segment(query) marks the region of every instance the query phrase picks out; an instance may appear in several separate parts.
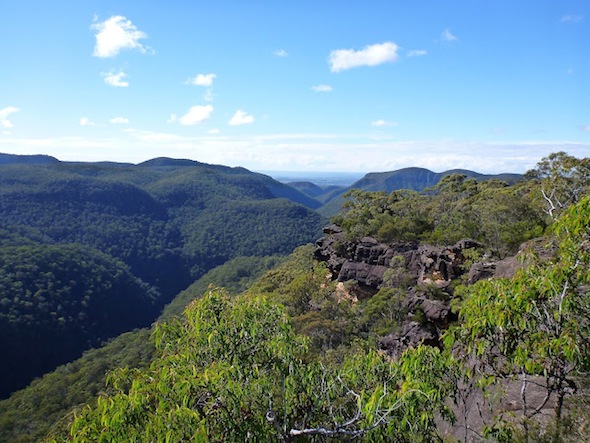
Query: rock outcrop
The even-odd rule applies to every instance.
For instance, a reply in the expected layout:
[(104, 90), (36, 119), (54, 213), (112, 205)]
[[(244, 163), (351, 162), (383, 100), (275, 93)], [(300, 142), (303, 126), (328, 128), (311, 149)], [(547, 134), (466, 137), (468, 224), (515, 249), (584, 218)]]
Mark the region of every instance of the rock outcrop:
[(417, 243), (409, 242), (402, 242), (391, 244), (380, 243), (371, 237), (365, 237), (355, 242), (346, 240), (341, 228), (335, 225), (331, 225), (323, 229), (325, 236), (317, 241), (314, 256), (317, 260), (326, 262), (334, 280), (342, 281), (355, 280), (360, 284), (373, 288), (377, 290), (381, 286), (385, 272), (390, 268), (391, 260), (396, 256), (402, 256), (407, 265), (411, 259), (412, 253), (418, 248)]
[[(463, 240), (450, 247), (439, 247), (408, 242), (382, 243), (371, 237), (365, 237), (357, 241), (348, 240), (340, 227), (333, 225), (324, 228), (325, 236), (316, 242), (315, 259), (326, 262), (332, 279), (341, 282), (353, 281), (362, 288), (361, 292), (370, 297), (383, 287), (397, 287), (408, 292), (400, 308), (409, 314), (399, 331), (382, 338), (380, 347), (391, 356), (399, 355), (407, 346), (416, 346), (420, 343), (438, 346), (440, 331), (448, 327), (449, 323), (455, 319), (449, 304), (452, 297), (451, 282), (465, 274), (465, 250), (481, 247), (480, 243), (470, 240)], [(395, 280), (388, 271), (403, 273), (409, 278)]]
[(325, 236), (317, 241), (314, 255), (317, 260), (326, 261), (333, 278), (341, 282), (349, 280), (355, 280), (360, 284), (371, 287), (377, 290), (382, 286), (385, 272), (392, 267), (392, 260), (400, 256), (404, 266), (413, 276), (418, 284), (433, 284), (439, 287), (446, 287), (453, 280), (465, 273), (464, 265), (465, 258), (462, 252), (467, 249), (478, 248), (480, 244), (472, 240), (463, 240), (450, 247), (438, 247), (426, 245), (420, 245), (416, 242), (406, 242), (382, 243), (371, 237), (365, 237), (357, 241), (347, 240), (341, 228), (335, 225), (331, 225), (323, 229)]

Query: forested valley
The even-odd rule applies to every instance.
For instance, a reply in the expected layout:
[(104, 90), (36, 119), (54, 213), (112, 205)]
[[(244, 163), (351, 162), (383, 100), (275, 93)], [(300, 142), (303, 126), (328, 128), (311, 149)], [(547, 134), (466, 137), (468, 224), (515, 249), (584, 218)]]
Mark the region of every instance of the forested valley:
[(24, 387), (34, 378), (80, 356), (84, 350), (98, 346), (107, 339), (134, 328), (149, 326), (175, 295), (209, 270), (235, 257), (287, 254), (296, 246), (316, 239), (322, 225), (321, 218), (308, 207), (316, 204), (312, 199), (265, 176), (242, 169), (208, 165), (183, 160), (157, 159), (138, 165), (99, 163), (61, 163), (41, 157), (34, 163), (18, 162), (29, 158), (13, 157), (0, 166), (0, 346), (4, 363), (0, 369), (0, 396), (4, 398), (16, 389)]
[[(481, 177), (459, 171), (437, 177), (437, 182), (397, 189), (360, 186), (308, 195), (309, 186), (288, 186), (248, 170), (159, 158), (139, 165), (62, 163), (43, 158), (0, 163), (0, 350), (3, 356), (0, 413), (0, 441), (114, 441), (401, 441), (590, 441), (589, 390), (590, 332), (590, 161), (559, 152), (546, 157), (524, 176)], [(340, 200), (344, 205), (336, 214), (332, 205)]]

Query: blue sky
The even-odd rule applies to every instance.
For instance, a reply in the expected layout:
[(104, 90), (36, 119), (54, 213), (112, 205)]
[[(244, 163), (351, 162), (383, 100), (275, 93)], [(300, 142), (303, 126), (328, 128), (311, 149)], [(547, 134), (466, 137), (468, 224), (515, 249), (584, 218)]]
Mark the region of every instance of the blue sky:
[(111, 1), (105, 0), (63, 1), (0, 0), (0, 152), (23, 154), (49, 154), (63, 160), (139, 162), (162, 155), (264, 171), (386, 171), (417, 165), (436, 171), (464, 167), (483, 172), (524, 172), (549, 153), (563, 150), (578, 157), (590, 157), (590, 2), (586, 0), (554, 0), (306, 1)]

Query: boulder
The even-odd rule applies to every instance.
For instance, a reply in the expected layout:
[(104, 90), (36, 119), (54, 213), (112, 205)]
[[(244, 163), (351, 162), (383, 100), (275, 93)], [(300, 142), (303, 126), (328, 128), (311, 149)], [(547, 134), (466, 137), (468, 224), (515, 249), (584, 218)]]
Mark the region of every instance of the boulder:
[(398, 333), (390, 334), (382, 338), (379, 343), (379, 347), (389, 356), (393, 358), (399, 357), (404, 350), (411, 347), (416, 347), (421, 344), (435, 347), (439, 347), (439, 335), (435, 326), (430, 323), (421, 323), (414, 321), (405, 324)]
[(334, 225), (324, 228), (325, 236), (316, 241), (316, 248), (314, 252), (314, 259), (326, 262), (334, 280), (340, 281), (355, 280), (360, 284), (377, 289), (382, 285), (384, 273), (388, 270), (394, 256), (402, 255), (407, 264), (413, 251), (417, 248), (417, 244), (412, 242), (403, 242), (388, 244), (379, 242), (371, 237), (365, 237), (357, 241), (350, 241), (346, 239), (340, 228)]

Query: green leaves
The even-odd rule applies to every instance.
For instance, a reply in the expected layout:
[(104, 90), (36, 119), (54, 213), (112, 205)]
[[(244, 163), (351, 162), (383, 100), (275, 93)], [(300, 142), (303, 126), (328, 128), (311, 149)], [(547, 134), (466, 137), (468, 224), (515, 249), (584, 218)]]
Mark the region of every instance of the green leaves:
[(381, 241), (420, 240), (433, 243), (450, 245), (463, 238), (470, 238), (484, 243), (493, 255), (502, 258), (510, 253), (514, 253), (522, 242), (542, 234), (546, 226), (545, 217), (535, 201), (535, 195), (542, 195), (538, 183), (525, 181), (509, 186), (504, 182), (493, 180), (478, 182), (457, 173), (442, 178), (438, 184), (423, 194), (406, 190), (395, 191), (388, 195), (383, 192), (373, 192), (353, 190), (344, 195), (348, 198), (343, 207), (343, 212), (333, 220), (342, 227), (349, 237), (356, 239), (370, 235)]
[(420, 347), (403, 354), (399, 362), (393, 362), (375, 351), (359, 351), (334, 364), (311, 359), (306, 339), (295, 334), (281, 307), (262, 298), (248, 295), (232, 299), (220, 290), (212, 290), (187, 308), (184, 321), (172, 321), (157, 328), (155, 335), (161, 354), (148, 370), (119, 371), (109, 376), (113, 394), (99, 398), (95, 408), (87, 408), (75, 419), (70, 436), (62, 436), (54, 441), (280, 441), (299, 435), (356, 436), (368, 441), (390, 441), (393, 435), (399, 441), (425, 441), (438, 434), (434, 417), (446, 409), (445, 400), (452, 391), (449, 355), (443, 356), (438, 349)]
[(526, 266), (517, 272), (513, 278), (481, 281), (470, 287), (462, 288), (459, 294), (463, 299), (460, 312), (461, 324), (447, 333), (447, 344), (454, 342), (458, 348), (483, 360), (488, 374), (519, 381), (523, 384), (522, 391), (524, 419), (528, 420), (539, 412), (540, 404), (527, 404), (526, 393), (529, 387), (527, 377), (536, 376), (546, 380), (538, 386), (544, 386), (547, 392), (556, 396), (556, 416), (559, 424), (564, 396), (569, 393), (575, 371), (587, 371), (590, 358), (590, 326), (588, 320), (590, 313), (590, 295), (587, 288), (590, 283), (590, 255), (588, 247), (588, 240), (590, 233), (590, 198), (586, 197), (566, 211), (553, 227), (557, 248), (554, 256), (542, 259), (530, 253), (524, 261)]

